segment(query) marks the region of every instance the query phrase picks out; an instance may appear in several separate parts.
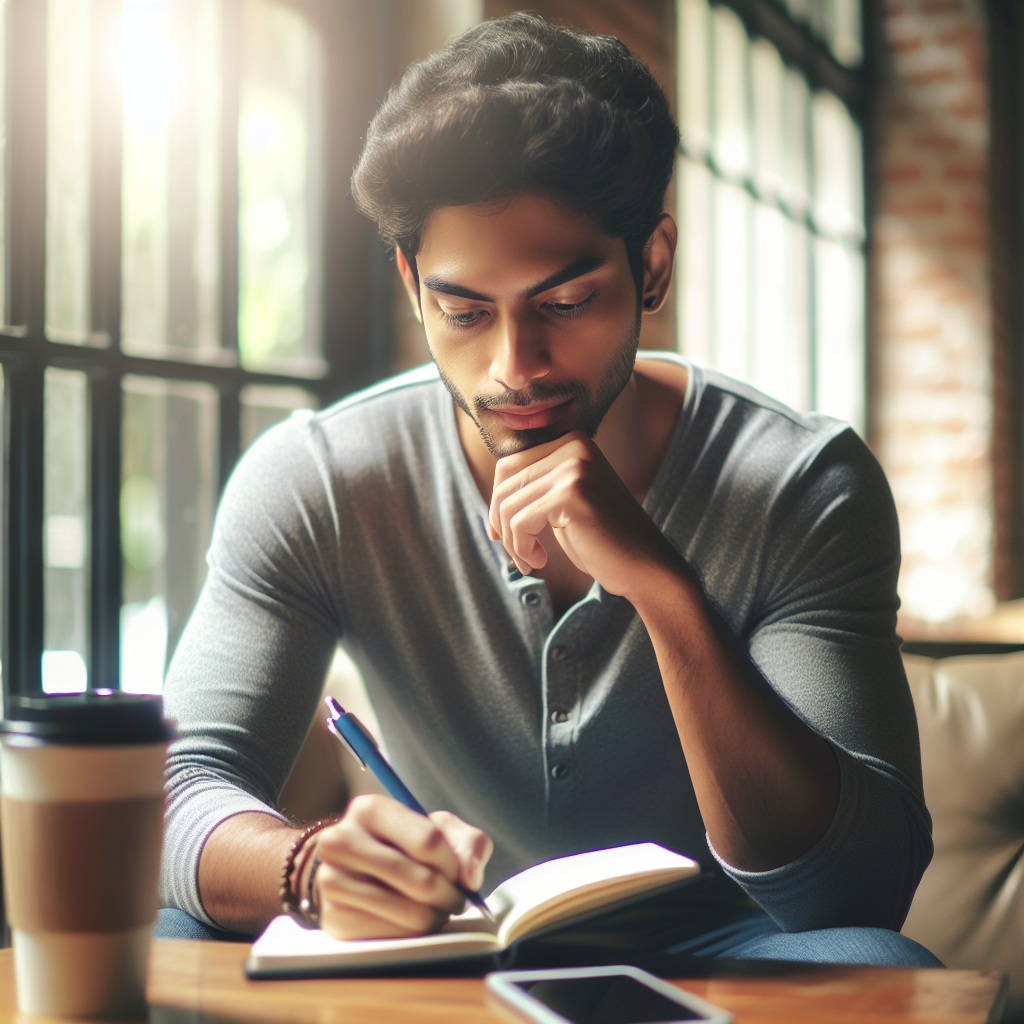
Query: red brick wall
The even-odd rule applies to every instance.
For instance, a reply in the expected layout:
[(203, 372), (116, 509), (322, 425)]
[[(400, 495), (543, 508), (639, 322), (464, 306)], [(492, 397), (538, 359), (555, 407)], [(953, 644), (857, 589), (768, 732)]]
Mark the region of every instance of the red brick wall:
[(875, 123), (877, 147), (873, 281), (874, 446), (891, 482), (900, 517), (904, 558), (900, 589), (906, 613), (935, 622), (959, 615), (984, 615), (992, 606), (992, 484), (991, 461), (992, 397), (990, 309), (986, 194), (988, 133), (982, 0), (882, 0), (880, 89)]

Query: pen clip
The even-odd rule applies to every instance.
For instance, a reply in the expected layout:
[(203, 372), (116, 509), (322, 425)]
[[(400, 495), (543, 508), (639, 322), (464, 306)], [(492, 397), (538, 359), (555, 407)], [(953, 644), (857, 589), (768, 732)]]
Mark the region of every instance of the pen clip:
[(337, 727), (336, 720), (345, 713), (333, 698), (329, 696), (324, 699), (330, 713), (327, 722), (327, 727), (343, 745), (359, 765), (361, 770), (366, 771), (366, 764), (347, 739)]

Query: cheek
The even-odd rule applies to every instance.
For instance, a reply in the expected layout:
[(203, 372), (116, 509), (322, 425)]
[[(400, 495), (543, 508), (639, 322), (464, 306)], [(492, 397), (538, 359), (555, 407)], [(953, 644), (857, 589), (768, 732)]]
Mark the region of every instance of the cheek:
[(620, 303), (614, 306), (608, 305), (574, 321), (571, 330), (572, 343), (555, 348), (556, 353), (560, 347), (565, 359), (571, 359), (574, 365), (583, 367), (583, 376), (591, 375), (600, 371), (607, 360), (618, 353), (632, 331), (636, 316), (633, 305)]
[(448, 387), (453, 388), (462, 396), (470, 400), (480, 389), (481, 372), (486, 375), (486, 361), (481, 370), (480, 361), (484, 357), (480, 346), (467, 344), (463, 341), (450, 339), (442, 333), (428, 332), (427, 339), (431, 355)]

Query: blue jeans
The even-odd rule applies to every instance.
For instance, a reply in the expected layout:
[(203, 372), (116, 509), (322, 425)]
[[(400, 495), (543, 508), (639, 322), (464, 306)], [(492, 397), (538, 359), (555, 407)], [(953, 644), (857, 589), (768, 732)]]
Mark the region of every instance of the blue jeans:
[(804, 932), (786, 933), (763, 911), (754, 911), (738, 920), (666, 949), (664, 953), (743, 960), (763, 960), (831, 964), (849, 964), (908, 967), (943, 967), (942, 963), (923, 946), (897, 932), (882, 928), (862, 927), (843, 927)]
[[(836, 928), (798, 933), (784, 933), (765, 912), (753, 911), (737, 920), (665, 949), (666, 955), (695, 956), (736, 959), (910, 967), (942, 967), (941, 962), (924, 947), (896, 932), (885, 929), (860, 927)], [(253, 937), (218, 930), (207, 926), (180, 910), (162, 909), (153, 932), (155, 938), (196, 939), (247, 942)]]

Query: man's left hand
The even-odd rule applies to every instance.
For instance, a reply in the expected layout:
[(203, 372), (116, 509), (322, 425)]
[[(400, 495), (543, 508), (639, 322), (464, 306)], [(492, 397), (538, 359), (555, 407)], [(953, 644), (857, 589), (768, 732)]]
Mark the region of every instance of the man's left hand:
[(576, 567), (598, 581), (607, 592), (628, 597), (645, 567), (675, 561), (677, 554), (605, 458), (595, 442), (578, 429), (555, 440), (498, 460), (496, 468), (489, 517), (492, 539), (500, 539), (521, 572), (527, 575), (544, 567), (549, 557), (538, 536), (550, 525), (556, 539)]

